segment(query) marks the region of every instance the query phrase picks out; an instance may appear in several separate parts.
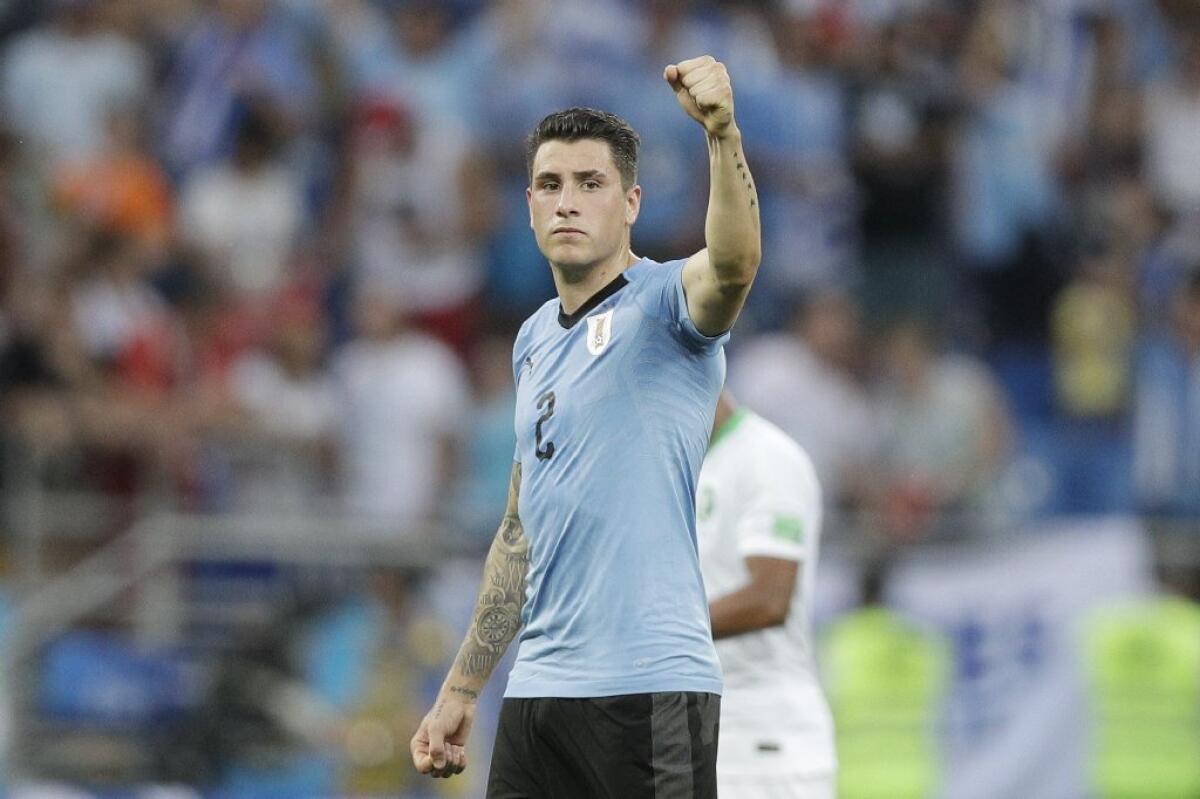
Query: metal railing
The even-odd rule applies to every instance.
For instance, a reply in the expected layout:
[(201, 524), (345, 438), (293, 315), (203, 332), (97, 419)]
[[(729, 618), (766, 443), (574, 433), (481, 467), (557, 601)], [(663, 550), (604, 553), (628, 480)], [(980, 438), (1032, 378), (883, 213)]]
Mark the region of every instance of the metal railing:
[[(116, 501), (94, 493), (50, 491), (40, 478), (45, 465), (29, 454), (11, 450), (6, 460), (4, 508), (10, 539), (10, 585), (16, 591), (10, 638), (2, 654), (12, 718), (9, 740), (22, 742), (8, 757), (9, 775), (25, 772), (26, 731), (32, 728), (38, 652), (48, 643), (129, 595), (134, 601), (122, 604), (119, 624), (149, 646), (171, 645), (183, 640), (186, 603), (181, 566), (193, 561), (264, 561), (294, 565), (359, 569), (386, 566), (425, 571), (452, 557), (482, 557), (481, 542), (452, 537), (451, 531), (436, 526), (400, 531), (393, 525), (334, 513), (306, 514), (245, 513), (214, 515), (178, 512), (174, 497), (158, 485), (141, 495)], [(1143, 519), (1160, 564), (1200, 575), (1200, 519)], [(823, 536), (823, 547), (861, 558), (887, 545), (879, 518), (864, 512), (830, 513)], [(52, 556), (59, 546), (83, 542), (92, 549), (86, 556), (60, 568)], [(941, 519), (940, 529), (972, 530), (978, 523), (969, 513)], [(124, 532), (112, 533), (126, 515), (129, 523)], [(953, 540), (939, 539), (936, 546), (954, 546)], [(992, 541), (1003, 547), (1003, 536)]]

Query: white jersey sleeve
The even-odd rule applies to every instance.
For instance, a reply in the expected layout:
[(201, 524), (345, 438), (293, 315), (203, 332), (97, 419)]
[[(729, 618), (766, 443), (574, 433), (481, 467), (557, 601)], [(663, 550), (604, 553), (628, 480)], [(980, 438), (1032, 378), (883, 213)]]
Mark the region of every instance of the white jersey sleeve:
[(812, 463), (806, 454), (791, 441), (781, 435), (777, 437), (764, 437), (759, 441), (764, 449), (742, 463), (752, 473), (742, 482), (744, 502), (737, 526), (738, 551), (744, 557), (771, 557), (802, 562), (819, 533), (821, 521), (821, 501), (819, 484)]

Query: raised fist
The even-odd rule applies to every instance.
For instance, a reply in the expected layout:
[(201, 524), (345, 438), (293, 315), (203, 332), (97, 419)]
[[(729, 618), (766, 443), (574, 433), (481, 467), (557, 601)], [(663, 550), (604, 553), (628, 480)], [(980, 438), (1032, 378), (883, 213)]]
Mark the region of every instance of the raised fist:
[(732, 87), (726, 67), (711, 56), (706, 55), (666, 66), (663, 76), (674, 91), (680, 104), (691, 117), (704, 126), (707, 133), (714, 136), (722, 136), (730, 127), (733, 121), (734, 109)]

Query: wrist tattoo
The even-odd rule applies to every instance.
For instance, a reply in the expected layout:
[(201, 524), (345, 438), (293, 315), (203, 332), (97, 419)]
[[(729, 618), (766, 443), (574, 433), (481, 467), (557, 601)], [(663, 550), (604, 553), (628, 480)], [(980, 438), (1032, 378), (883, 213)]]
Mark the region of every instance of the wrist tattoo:
[(453, 694), (457, 694), (469, 700), (474, 700), (478, 699), (479, 693), (478, 691), (468, 688), (460, 686), (452, 686), (447, 690)]

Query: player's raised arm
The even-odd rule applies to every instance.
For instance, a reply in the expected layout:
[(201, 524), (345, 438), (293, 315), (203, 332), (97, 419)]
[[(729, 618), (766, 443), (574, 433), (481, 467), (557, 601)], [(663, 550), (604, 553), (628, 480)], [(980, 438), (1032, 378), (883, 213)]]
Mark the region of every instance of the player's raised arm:
[(684, 110), (705, 128), (710, 162), (710, 192), (705, 227), (706, 248), (690, 258), (684, 268), (683, 279), (689, 314), (697, 328), (706, 335), (716, 335), (731, 328), (741, 309), (761, 260), (761, 236), (757, 193), (742, 147), (741, 133), (735, 121), (732, 85), (724, 64), (707, 55), (667, 66), (663, 74)]
[(410, 744), (414, 764), (418, 771), (436, 777), (450, 777), (466, 768), (465, 746), (474, 718), (478, 697), (494, 669), (518, 631), (522, 609), (525, 601), (528, 564), (528, 543), (518, 513), (518, 497), (521, 481), (521, 464), (514, 463), (505, 514), (485, 562), (482, 581), (470, 627), (432, 708), (422, 721)]

